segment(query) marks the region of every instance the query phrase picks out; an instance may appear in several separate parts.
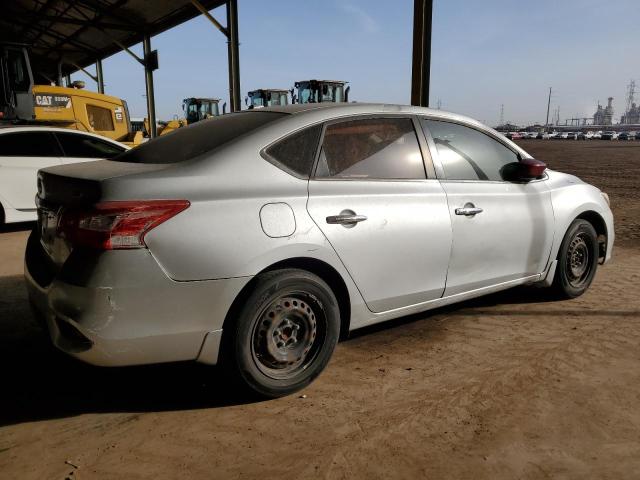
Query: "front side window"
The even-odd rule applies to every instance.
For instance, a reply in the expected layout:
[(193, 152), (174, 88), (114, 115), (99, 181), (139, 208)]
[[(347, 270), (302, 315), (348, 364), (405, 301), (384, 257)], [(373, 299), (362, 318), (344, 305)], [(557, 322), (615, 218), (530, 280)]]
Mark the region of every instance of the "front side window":
[(490, 136), (472, 128), (449, 122), (423, 119), (423, 126), (428, 129), (436, 145), (440, 162), (444, 170), (445, 178), (449, 180), (478, 180), (503, 181), (502, 170), (505, 165), (519, 161), (518, 156), (511, 150)]
[(86, 107), (89, 123), (94, 130), (99, 131), (114, 131), (114, 125), (111, 110), (106, 108), (100, 107), (93, 105), (87, 105)]
[(311, 173), (322, 128), (321, 124), (303, 129), (278, 141), (270, 146), (264, 151), (269, 160), (273, 160), (278, 164), (295, 175), (305, 178), (309, 178)]
[(28, 132), (20, 132), (5, 134), (0, 134), (0, 156), (27, 157), (58, 157), (62, 155), (55, 139), (50, 132), (43, 131), (43, 132), (30, 131)]
[(325, 177), (356, 179), (426, 179), (422, 155), (414, 129), (412, 120), (407, 118), (375, 118), (341, 122), (328, 125), (325, 132), (316, 173), (317, 177)]
[(112, 144), (86, 135), (70, 133), (56, 132), (55, 134), (59, 141), (64, 151), (65, 157), (88, 158), (111, 158), (123, 152), (124, 148)]

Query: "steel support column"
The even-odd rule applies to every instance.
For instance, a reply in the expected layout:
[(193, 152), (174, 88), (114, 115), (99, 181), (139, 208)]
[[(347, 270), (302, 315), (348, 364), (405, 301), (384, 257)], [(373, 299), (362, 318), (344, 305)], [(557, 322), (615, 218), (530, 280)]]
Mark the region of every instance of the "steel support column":
[(66, 87), (70, 87), (71, 85), (71, 76), (70, 74), (66, 74), (65, 77), (65, 83)]
[(57, 78), (56, 80), (57, 86), (64, 86), (63, 83), (62, 63), (62, 61), (60, 60), (57, 65)]
[(229, 86), (229, 92), (231, 108), (231, 112), (240, 111), (241, 107), (240, 79), (239, 62), (238, 18), (237, 0), (229, 0), (227, 3), (227, 20), (228, 42)]
[(156, 117), (153, 78), (153, 71), (150, 66), (148, 61), (147, 61), (151, 53), (151, 48), (150, 37), (148, 34), (144, 36), (143, 43), (143, 48), (145, 63), (144, 67), (145, 69), (145, 76), (146, 94), (150, 137), (154, 139), (157, 135)]
[(414, 0), (413, 54), (412, 61), (412, 72), (411, 105), (429, 107), (430, 68), (431, 56), (431, 43), (432, 21), (433, 0)]
[(102, 94), (104, 94), (104, 82), (103, 75), (102, 62), (99, 58), (96, 62), (96, 70), (97, 84), (98, 92)]

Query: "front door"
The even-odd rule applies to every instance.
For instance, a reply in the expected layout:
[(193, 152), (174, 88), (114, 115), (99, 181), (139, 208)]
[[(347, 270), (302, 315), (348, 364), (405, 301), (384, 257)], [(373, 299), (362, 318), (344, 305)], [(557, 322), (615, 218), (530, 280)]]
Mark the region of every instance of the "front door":
[(504, 181), (500, 172), (505, 165), (519, 161), (518, 155), (503, 143), (483, 132), (460, 124), (433, 120), (422, 120), (437, 150), (436, 166), (442, 185), (447, 195), (453, 234), (452, 249), (445, 296), (453, 295), (536, 275), (543, 271), (548, 261), (553, 239), (553, 214), (550, 192), (544, 180), (537, 180), (526, 183)]
[(423, 158), (411, 118), (395, 117), (391, 118), (369, 118), (331, 123), (326, 127), (315, 175), (309, 183), (308, 211), (333, 247), (357, 286), (370, 310), (380, 312), (411, 305), (442, 297), (444, 289), (451, 242), (451, 229), (445, 194), (438, 180), (426, 178)]

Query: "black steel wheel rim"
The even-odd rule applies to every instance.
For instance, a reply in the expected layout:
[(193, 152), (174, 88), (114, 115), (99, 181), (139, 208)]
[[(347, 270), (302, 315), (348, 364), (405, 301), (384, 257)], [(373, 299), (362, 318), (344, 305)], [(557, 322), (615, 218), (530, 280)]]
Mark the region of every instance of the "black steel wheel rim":
[(594, 253), (589, 241), (588, 235), (580, 231), (573, 237), (568, 248), (566, 258), (566, 263), (567, 279), (570, 285), (576, 288), (580, 288), (585, 284), (589, 277), (593, 266), (593, 257)]
[(253, 361), (259, 370), (268, 377), (275, 379), (289, 379), (307, 368), (316, 358), (324, 342), (327, 326), (325, 315), (320, 302), (313, 296), (305, 292), (291, 292), (277, 298), (260, 312), (254, 325), (251, 338), (251, 353)]

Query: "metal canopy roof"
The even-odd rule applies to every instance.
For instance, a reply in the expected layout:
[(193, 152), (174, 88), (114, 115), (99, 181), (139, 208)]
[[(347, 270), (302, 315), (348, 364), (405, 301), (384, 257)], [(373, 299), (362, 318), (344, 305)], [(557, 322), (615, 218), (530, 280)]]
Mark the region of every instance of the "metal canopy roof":
[[(36, 78), (52, 79), (58, 76), (58, 63), (62, 62), (62, 74), (66, 75), (123, 50), (121, 46), (130, 47), (142, 41), (145, 35), (156, 35), (201, 14), (190, 0), (14, 0), (3, 3), (0, 18), (0, 40), (30, 45), (32, 69)], [(199, 0), (207, 10), (226, 4), (226, 0)]]

